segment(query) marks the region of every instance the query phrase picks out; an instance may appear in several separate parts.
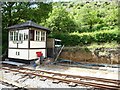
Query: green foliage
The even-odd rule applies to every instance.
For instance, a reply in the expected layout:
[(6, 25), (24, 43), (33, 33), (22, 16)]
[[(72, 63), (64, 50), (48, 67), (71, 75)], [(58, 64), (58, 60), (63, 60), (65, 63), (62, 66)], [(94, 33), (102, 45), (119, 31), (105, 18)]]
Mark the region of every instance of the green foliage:
[(2, 45), (0, 45), (0, 55), (2, 55)]
[[(37, 23), (41, 23), (43, 21), (45, 22), (48, 17), (49, 11), (50, 13), (52, 9), (52, 5), (51, 3), (47, 4), (49, 3), (38, 2), (36, 3), (32, 2), (34, 3), (28, 2), (3, 2), (2, 5), (2, 44), (3, 52), (7, 49), (8, 45), (8, 32), (7, 27), (12, 25), (27, 21), (27, 20), (31, 20)], [(35, 5), (38, 7), (33, 7)]]
[[(110, 42), (112, 43), (106, 42), (108, 43), (103, 43), (97, 44), (99, 43), (93, 43), (87, 46), (86, 45), (87, 49), (89, 49), (102, 48), (102, 47), (107, 48), (115, 48), (119, 47), (119, 44), (115, 41)], [(84, 46), (83, 47), (84, 49)]]
[[(117, 3), (113, 1), (114, 2), (107, 2), (107, 5), (106, 2), (102, 1), (103, 2), (93, 2), (85, 3), (81, 3), (81, 5), (78, 3), (79, 4), (74, 3), (73, 7), (70, 12), (74, 17), (74, 21), (76, 22), (78, 26), (78, 30), (80, 33), (83, 32), (92, 32), (98, 30), (106, 30), (102, 27), (107, 27), (107, 29), (110, 29), (110, 26), (113, 26), (114, 27), (118, 25), (117, 22), (118, 24), (118, 7)], [(77, 8), (79, 5), (80, 9)], [(82, 4), (84, 6), (81, 6)]]
[[(75, 31), (74, 29), (74, 33), (67, 34), (65, 33), (58, 34), (54, 34), (51, 36), (57, 38), (61, 39), (66, 46), (86, 45), (96, 42), (97, 43), (104, 43), (108, 42), (110, 43), (114, 41), (117, 41), (115, 42), (120, 43), (120, 32), (118, 32), (118, 13), (118, 8), (117, 3), (113, 1), (114, 2), (106, 2), (102, 1), (104, 2), (97, 2), (81, 3), (77, 2), (71, 3), (67, 3), (62, 7), (66, 8), (66, 12), (67, 10), (70, 14), (69, 15), (75, 23), (77, 26)], [(58, 25), (57, 27), (59, 27)]]
[(31, 20), (37, 23), (41, 23), (46, 22), (46, 19), (50, 16), (48, 15), (51, 11), (52, 13), (52, 3), (48, 3), (38, 2), (36, 3), (37, 7), (35, 8), (29, 8), (31, 9), (27, 11), (29, 11), (29, 14), (27, 15), (29, 15), (27, 19), (27, 20)]
[(54, 33), (63, 33), (74, 32), (76, 30), (76, 26), (74, 22), (70, 17), (69, 14), (64, 8), (60, 7), (58, 8), (53, 8), (52, 13), (50, 13), (50, 15), (48, 16), (50, 16), (47, 20), (47, 27), (51, 28), (51, 32)]
[[(6, 28), (9, 26), (23, 22), (27, 20), (31, 20), (42, 25), (47, 27), (51, 29), (51, 32), (49, 36), (57, 38), (62, 40), (63, 44), (64, 44), (67, 46), (86, 45), (93, 43), (99, 43), (117, 41), (115, 42), (120, 43), (120, 31), (118, 31), (118, 6), (116, 2), (115, 1), (109, 2), (103, 2), (105, 1), (99, 2), (81, 2), (78, 0), (74, 0), (77, 2), (53, 2), (49, 3), (37, 2), (3, 2), (2, 9), (2, 36), (3, 52), (8, 46), (7, 47), (8, 37), (8, 31)], [(34, 7), (35, 4), (38, 7)]]
[(114, 30), (112, 31), (105, 31), (103, 32), (99, 31), (101, 32), (89, 33), (81, 33), (83, 34), (75, 33), (67, 34), (63, 33), (59, 34), (54, 34), (51, 36), (49, 37), (53, 37), (56, 38), (61, 39), (63, 44), (67, 46), (71, 46), (82, 45), (87, 45), (95, 42), (99, 43), (103, 43), (107, 42), (111, 43), (111, 42), (115, 41), (119, 43), (120, 43), (120, 34), (118, 32), (120, 31)]

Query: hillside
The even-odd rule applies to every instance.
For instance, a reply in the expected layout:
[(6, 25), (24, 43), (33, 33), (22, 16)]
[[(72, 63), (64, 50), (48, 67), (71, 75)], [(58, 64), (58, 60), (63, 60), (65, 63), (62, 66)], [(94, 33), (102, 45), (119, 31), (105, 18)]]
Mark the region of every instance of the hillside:
[[(2, 48), (3, 52), (7, 49), (8, 45), (7, 42), (8, 36), (8, 32), (7, 27), (13, 25), (23, 22), (28, 21), (26, 20), (31, 20), (43, 26), (48, 27), (51, 31), (51, 32), (48, 37), (52, 37), (56, 38), (61, 39), (63, 44), (66, 46), (80, 46), (89, 45), (95, 43), (99, 44), (108, 43), (114, 43), (115, 41), (115, 44), (119, 45), (120, 41), (120, 34), (118, 26), (118, 4), (114, 0), (110, 1), (106, 0), (107, 1), (100, 0), (88, 2), (89, 1), (83, 2), (78, 0), (75, 2), (70, 1), (68, 2), (52, 2), (48, 3), (38, 2), (4, 2), (2, 6)], [(37, 7), (32, 7), (35, 6)]]
[(67, 46), (86, 45), (86, 44), (99, 43), (110, 43), (114, 41), (118, 43), (119, 43), (120, 39), (120, 34), (118, 26), (118, 7), (116, 2), (112, 1), (107, 2), (103, 1), (99, 2), (71, 2), (53, 3), (53, 5), (54, 7), (52, 11), (49, 15), (50, 16), (47, 20), (47, 27), (51, 28), (52, 32), (49, 37), (53, 37), (57, 38), (62, 39), (64, 45), (65, 44)]

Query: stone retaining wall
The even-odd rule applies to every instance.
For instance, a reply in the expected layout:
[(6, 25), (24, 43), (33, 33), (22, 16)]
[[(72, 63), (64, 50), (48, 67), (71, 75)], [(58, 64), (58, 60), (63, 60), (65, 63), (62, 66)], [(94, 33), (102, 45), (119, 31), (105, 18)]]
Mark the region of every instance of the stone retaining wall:
[(78, 62), (95, 63), (111, 64), (120, 64), (120, 48), (113, 49), (107, 48), (102, 48), (104, 47), (100, 48), (90, 49), (85, 48), (71, 47), (65, 47), (62, 52), (60, 56), (60, 58), (71, 60)]

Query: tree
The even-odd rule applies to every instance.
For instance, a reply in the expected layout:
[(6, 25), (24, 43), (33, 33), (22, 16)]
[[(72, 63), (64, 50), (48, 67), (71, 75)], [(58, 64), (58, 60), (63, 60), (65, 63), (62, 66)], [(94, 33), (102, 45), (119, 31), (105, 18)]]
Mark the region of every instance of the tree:
[[(51, 3), (47, 3), (39, 2), (38, 3), (34, 2), (4, 2), (3, 5), (2, 9), (3, 8), (2, 14), (3, 20), (3, 27), (5, 27), (5, 28), (12, 25), (17, 24), (21, 22), (23, 22), (27, 20), (32, 20), (37, 23), (39, 23), (43, 21), (44, 19), (45, 21), (47, 17), (48, 19), (48, 13), (52, 11), (52, 7)], [(35, 5), (36, 5), (36, 7), (32, 7)]]
[(88, 5), (90, 4), (86, 4), (83, 9), (84, 12), (80, 12), (82, 13), (81, 16), (82, 20), (81, 21), (83, 25), (89, 25), (89, 30), (92, 30), (93, 29), (93, 25), (100, 23), (100, 21), (101, 21), (99, 17), (97, 17), (98, 11), (96, 8), (97, 7), (92, 6), (92, 4)]
[[(44, 19), (45, 21), (47, 17), (48, 19), (48, 13), (52, 11), (52, 7), (51, 3), (45, 3), (41, 2), (37, 3), (33, 2), (3, 2), (2, 5), (2, 37), (3, 41), (2, 39), (3, 43), (2, 41), (3, 47), (3, 51), (4, 51), (6, 47), (7, 49), (8, 42), (7, 44), (8, 40), (7, 41), (8, 37), (8, 32), (7, 27), (12, 25), (27, 21), (28, 20), (32, 20), (37, 23), (41, 23)], [(32, 7), (35, 5), (36, 5), (36, 7)]]
[(69, 14), (64, 8), (60, 7), (58, 8), (54, 8), (52, 12), (53, 13), (50, 13), (49, 17), (50, 16), (47, 20), (47, 26), (51, 29), (52, 33), (65, 33), (74, 32), (76, 29), (76, 25), (72, 19), (70, 18)]
[(35, 4), (38, 6), (34, 8), (30, 8), (29, 12), (29, 16), (28, 19), (32, 20), (37, 23), (42, 23), (46, 22), (46, 19), (50, 17), (48, 15), (52, 10), (52, 3), (48, 3), (39, 2), (35, 3)]

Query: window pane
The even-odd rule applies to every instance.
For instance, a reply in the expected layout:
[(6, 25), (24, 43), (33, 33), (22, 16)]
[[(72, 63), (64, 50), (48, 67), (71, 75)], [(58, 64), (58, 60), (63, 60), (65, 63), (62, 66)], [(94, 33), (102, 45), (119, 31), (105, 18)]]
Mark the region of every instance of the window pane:
[(15, 31), (14, 34), (14, 41), (18, 41), (18, 32)]
[(40, 41), (40, 32), (38, 30), (38, 41)]
[(41, 37), (41, 41), (45, 41), (45, 38), (43, 37)]
[(16, 32), (14, 30), (14, 41), (16, 41)]
[(40, 41), (40, 31), (36, 31), (36, 41)]
[(13, 41), (13, 32), (10, 32), (10, 41)]
[(41, 32), (41, 41), (45, 41), (45, 32)]
[(37, 30), (36, 32), (36, 42), (37, 40)]
[(45, 36), (45, 32), (41, 32), (41, 36)]
[(18, 32), (16, 32), (16, 41), (18, 41)]
[(30, 30), (30, 40), (34, 41), (34, 30)]
[(25, 32), (24, 35), (24, 40), (28, 40), (28, 36)]
[(23, 41), (23, 34), (20, 33), (19, 36), (19, 41)]

